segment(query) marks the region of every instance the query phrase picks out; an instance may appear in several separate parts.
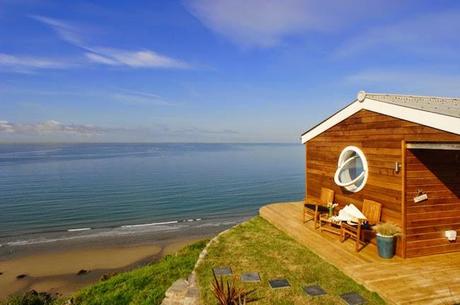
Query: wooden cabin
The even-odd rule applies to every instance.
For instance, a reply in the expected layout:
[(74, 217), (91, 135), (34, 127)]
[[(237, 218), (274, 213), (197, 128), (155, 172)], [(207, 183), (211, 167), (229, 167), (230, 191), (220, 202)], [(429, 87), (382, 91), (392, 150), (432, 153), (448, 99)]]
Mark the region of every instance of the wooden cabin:
[(402, 229), (402, 235), (397, 242), (397, 255), (404, 257), (413, 257), (457, 251), (460, 251), (460, 236), (454, 241), (449, 241), (446, 235), (456, 232), (460, 235), (460, 98), (449, 98), (368, 93), (360, 91), (355, 101), (304, 133), (301, 138), (306, 150), (306, 194), (318, 197), (322, 186), (335, 190), (335, 201), (341, 206), (352, 202), (360, 209), (365, 198), (382, 203), (382, 212), (381, 221), (397, 223)]

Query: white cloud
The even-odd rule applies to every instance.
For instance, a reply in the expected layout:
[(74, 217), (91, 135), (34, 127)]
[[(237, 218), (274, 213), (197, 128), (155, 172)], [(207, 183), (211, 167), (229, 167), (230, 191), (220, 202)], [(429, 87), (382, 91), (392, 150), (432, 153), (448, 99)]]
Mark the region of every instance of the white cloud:
[(414, 94), (445, 96), (460, 96), (460, 74), (441, 74), (429, 73), (421, 71), (395, 69), (393, 70), (367, 70), (355, 73), (346, 77), (346, 82), (358, 85), (370, 91), (388, 92)]
[(354, 55), (371, 51), (383, 51), (387, 53), (391, 53), (395, 51), (405, 51), (412, 54), (418, 54), (458, 56), (458, 50), (460, 47), (460, 42), (458, 34), (460, 31), (460, 11), (446, 11), (416, 16), (399, 22), (372, 28), (348, 41), (337, 50), (336, 55), (340, 57)]
[(126, 66), (134, 68), (189, 68), (189, 65), (181, 61), (149, 50), (133, 51), (124, 50), (109, 48), (87, 48), (88, 51), (85, 55), (90, 61), (101, 64), (117, 66)]
[(200, 20), (205, 26), (238, 44), (251, 47), (272, 47), (280, 44), (285, 37), (309, 31), (328, 31), (336, 29), (346, 23), (356, 22), (359, 16), (363, 16), (370, 6), (377, 6), (378, 2), (370, 3), (370, 1), (356, 0), (345, 1), (341, 0), (322, 1), (306, 0), (187, 0), (186, 6), (190, 12)]
[(30, 72), (36, 69), (62, 69), (70, 67), (76, 64), (60, 59), (46, 58), (42, 57), (20, 56), (0, 53), (0, 67), (9, 71), (20, 72)]
[(149, 126), (140, 127), (125, 127), (115, 128), (99, 127), (91, 125), (73, 124), (67, 124), (52, 120), (36, 123), (16, 123), (0, 120), (0, 140), (19, 142), (52, 142), (56, 141), (63, 142), (133, 142), (150, 142), (155, 141), (159, 142), (174, 141), (179, 142), (190, 141), (191, 138), (206, 142), (215, 142), (216, 139), (233, 142), (241, 133), (237, 130), (213, 128), (198, 128), (193, 126), (189, 126), (185, 128), (172, 128), (167, 125), (158, 123), (154, 123)]
[(4, 120), (0, 122), (0, 133), (17, 134), (41, 135), (46, 134), (68, 134), (86, 136), (94, 136), (103, 134), (106, 129), (90, 125), (72, 124), (64, 124), (54, 120), (45, 121), (45, 122), (23, 124), (19, 123), (12, 123)]
[(13, 133), (15, 130), (13, 126), (7, 121), (2, 120), (1, 122), (0, 120), (0, 132)]

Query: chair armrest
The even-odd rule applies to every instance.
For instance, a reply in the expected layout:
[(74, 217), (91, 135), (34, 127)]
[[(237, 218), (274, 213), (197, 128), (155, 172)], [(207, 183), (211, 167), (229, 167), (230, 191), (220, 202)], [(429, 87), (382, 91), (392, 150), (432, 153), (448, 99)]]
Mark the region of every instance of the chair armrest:
[(320, 206), (320, 198), (313, 196), (307, 196), (304, 201), (304, 203), (315, 204), (319, 204)]
[(304, 207), (308, 209), (313, 210), (319, 213), (324, 213), (324, 214), (329, 212), (329, 209), (324, 205), (319, 204), (315, 203), (306, 203), (305, 205), (304, 203)]

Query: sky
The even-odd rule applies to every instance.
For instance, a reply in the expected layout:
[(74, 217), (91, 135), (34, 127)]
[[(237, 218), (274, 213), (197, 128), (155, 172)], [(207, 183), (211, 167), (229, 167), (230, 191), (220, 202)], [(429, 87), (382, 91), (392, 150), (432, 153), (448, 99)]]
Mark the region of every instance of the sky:
[(327, 1), (289, 0), (77, 1), (0, 0), (0, 142), (268, 142), (299, 143), (300, 134), (354, 100), (359, 91), (460, 97), (460, 1), (405, 1), (331, 0)]

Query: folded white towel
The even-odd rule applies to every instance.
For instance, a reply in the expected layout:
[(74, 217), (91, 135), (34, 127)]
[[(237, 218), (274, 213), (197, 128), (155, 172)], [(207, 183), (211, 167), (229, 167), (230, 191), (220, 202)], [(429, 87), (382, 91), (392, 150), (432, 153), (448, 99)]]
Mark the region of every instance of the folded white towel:
[(340, 210), (338, 215), (334, 216), (334, 220), (339, 221), (355, 221), (358, 219), (364, 220), (367, 219), (362, 213), (356, 206), (352, 204), (347, 204), (344, 208)]

